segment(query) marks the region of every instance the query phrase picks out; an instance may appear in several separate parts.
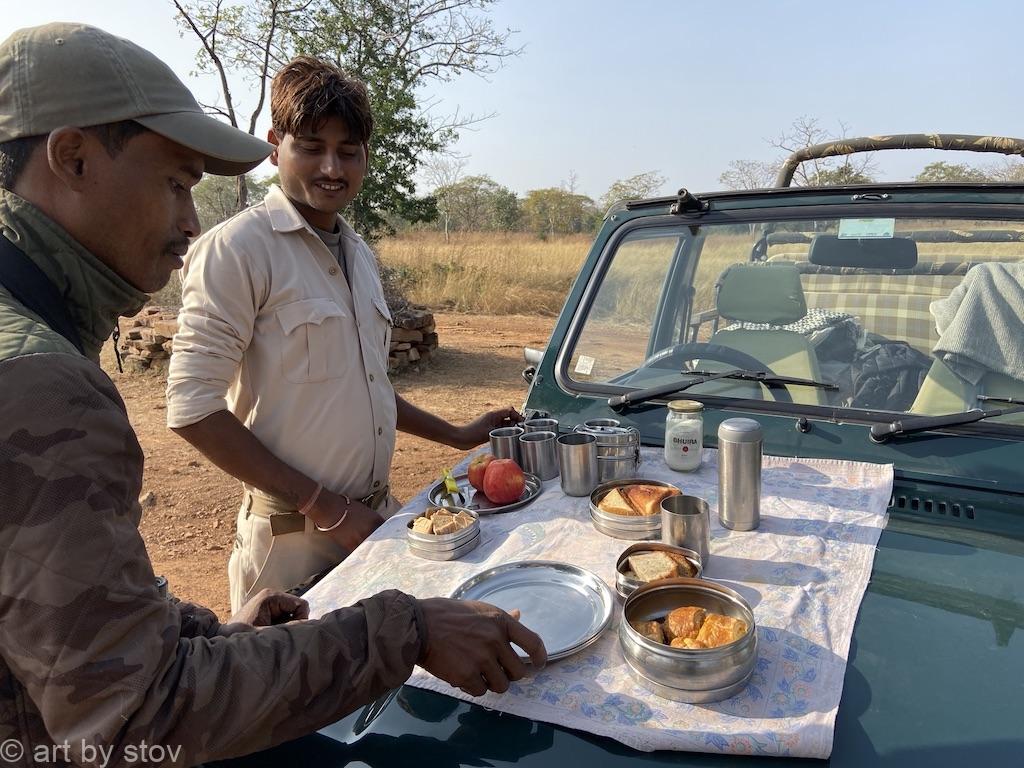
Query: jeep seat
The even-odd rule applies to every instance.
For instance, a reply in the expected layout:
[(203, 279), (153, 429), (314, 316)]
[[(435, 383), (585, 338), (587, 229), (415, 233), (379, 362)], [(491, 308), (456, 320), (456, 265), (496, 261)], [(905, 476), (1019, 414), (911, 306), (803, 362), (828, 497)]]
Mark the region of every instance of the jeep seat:
[[(744, 327), (719, 330), (711, 338), (710, 343), (732, 348), (753, 356), (777, 374), (819, 380), (820, 374), (817, 356), (807, 337), (795, 331), (777, 327), (799, 321), (807, 315), (807, 309), (799, 274), (795, 266), (782, 264), (734, 264), (719, 277), (716, 300), (718, 315)], [(795, 403), (821, 405), (826, 403), (825, 390), (795, 386), (788, 389)]]
[[(914, 414), (935, 415), (957, 413), (976, 408), (990, 410), (1010, 407), (1009, 404), (988, 403), (976, 399), (979, 394), (997, 397), (1024, 399), (1024, 382), (999, 373), (986, 373), (976, 387), (958, 376), (942, 361), (935, 359), (910, 410)], [(1024, 425), (1024, 412), (995, 418), (995, 420)]]

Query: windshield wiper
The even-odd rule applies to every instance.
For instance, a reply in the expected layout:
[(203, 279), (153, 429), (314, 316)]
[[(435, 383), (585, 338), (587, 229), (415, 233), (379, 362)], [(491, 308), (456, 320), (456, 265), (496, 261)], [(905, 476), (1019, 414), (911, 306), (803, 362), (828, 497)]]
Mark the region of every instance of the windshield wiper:
[(897, 420), (887, 424), (874, 424), (870, 430), (870, 438), (872, 442), (881, 443), (894, 436), (905, 436), (936, 429), (973, 423), (987, 419), (1015, 413), (1024, 412), (1024, 402), (1016, 401), (1011, 398), (998, 398), (979, 396), (978, 400), (990, 400), (1000, 402), (1016, 402), (1022, 404), (1007, 408), (988, 411), (973, 409), (965, 412), (932, 416), (920, 416)]
[(775, 375), (762, 371), (752, 371), (736, 369), (716, 372), (699, 370), (686, 373), (700, 377), (687, 381), (676, 381), (651, 387), (612, 397), (608, 401), (609, 407), (618, 412), (630, 406), (635, 405), (670, 394), (678, 393), (707, 382), (727, 378), (754, 381), (761, 383), (771, 389), (783, 388), (787, 385), (809, 386), (829, 390), (838, 390), (837, 385), (825, 382), (819, 382), (814, 380)]

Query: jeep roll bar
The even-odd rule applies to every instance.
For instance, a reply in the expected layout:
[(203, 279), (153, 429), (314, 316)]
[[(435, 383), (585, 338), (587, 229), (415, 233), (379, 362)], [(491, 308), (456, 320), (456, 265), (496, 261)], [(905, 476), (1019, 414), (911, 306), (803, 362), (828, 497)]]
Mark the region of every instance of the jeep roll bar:
[(899, 134), (886, 136), (874, 136), (830, 141), (810, 146), (796, 151), (785, 160), (776, 178), (775, 187), (789, 187), (798, 166), (804, 161), (864, 152), (899, 149), (930, 149), (995, 153), (1024, 156), (1024, 139), (1002, 137), (953, 134)]

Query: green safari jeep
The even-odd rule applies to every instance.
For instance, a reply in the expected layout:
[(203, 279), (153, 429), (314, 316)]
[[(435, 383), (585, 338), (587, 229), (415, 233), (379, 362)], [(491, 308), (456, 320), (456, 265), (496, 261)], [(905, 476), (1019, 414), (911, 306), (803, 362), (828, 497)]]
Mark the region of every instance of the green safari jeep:
[[(926, 148), (1024, 154), (1024, 140), (953, 135), (909, 135), (852, 140), (812, 147), (789, 158), (772, 189), (673, 196), (618, 204), (608, 213), (544, 350), (529, 352), (527, 412), (556, 415), (563, 430), (594, 418), (615, 418), (639, 429), (643, 445), (662, 446), (667, 402), (680, 396), (704, 403), (704, 445), (715, 446), (718, 423), (734, 416), (755, 416), (764, 428), (766, 454), (893, 463), (895, 482), (888, 525), (883, 532), (851, 645), (830, 764), (836, 766), (1024, 765), (1024, 634), (1024, 503), (1024, 184), (880, 184), (818, 188), (789, 187), (797, 163), (814, 158), (896, 148)], [(749, 765), (752, 760), (780, 766), (813, 761), (671, 752), (640, 753), (611, 740), (491, 711), (424, 690), (407, 687), (319, 733), (270, 753), (267, 758), (324, 765), (527, 766)]]

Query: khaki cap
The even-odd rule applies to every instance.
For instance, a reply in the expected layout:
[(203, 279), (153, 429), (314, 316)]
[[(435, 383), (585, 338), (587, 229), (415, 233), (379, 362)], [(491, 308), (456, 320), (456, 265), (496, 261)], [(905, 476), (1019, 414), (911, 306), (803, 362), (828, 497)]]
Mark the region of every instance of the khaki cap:
[(205, 156), (205, 171), (218, 175), (240, 175), (260, 164), (274, 148), (270, 144), (205, 114), (188, 89), (164, 62), (136, 44), (85, 24), (59, 22), (18, 30), (0, 44), (0, 142), (26, 137), (46, 135), (63, 126), (87, 127), (133, 119), (150, 130)]

